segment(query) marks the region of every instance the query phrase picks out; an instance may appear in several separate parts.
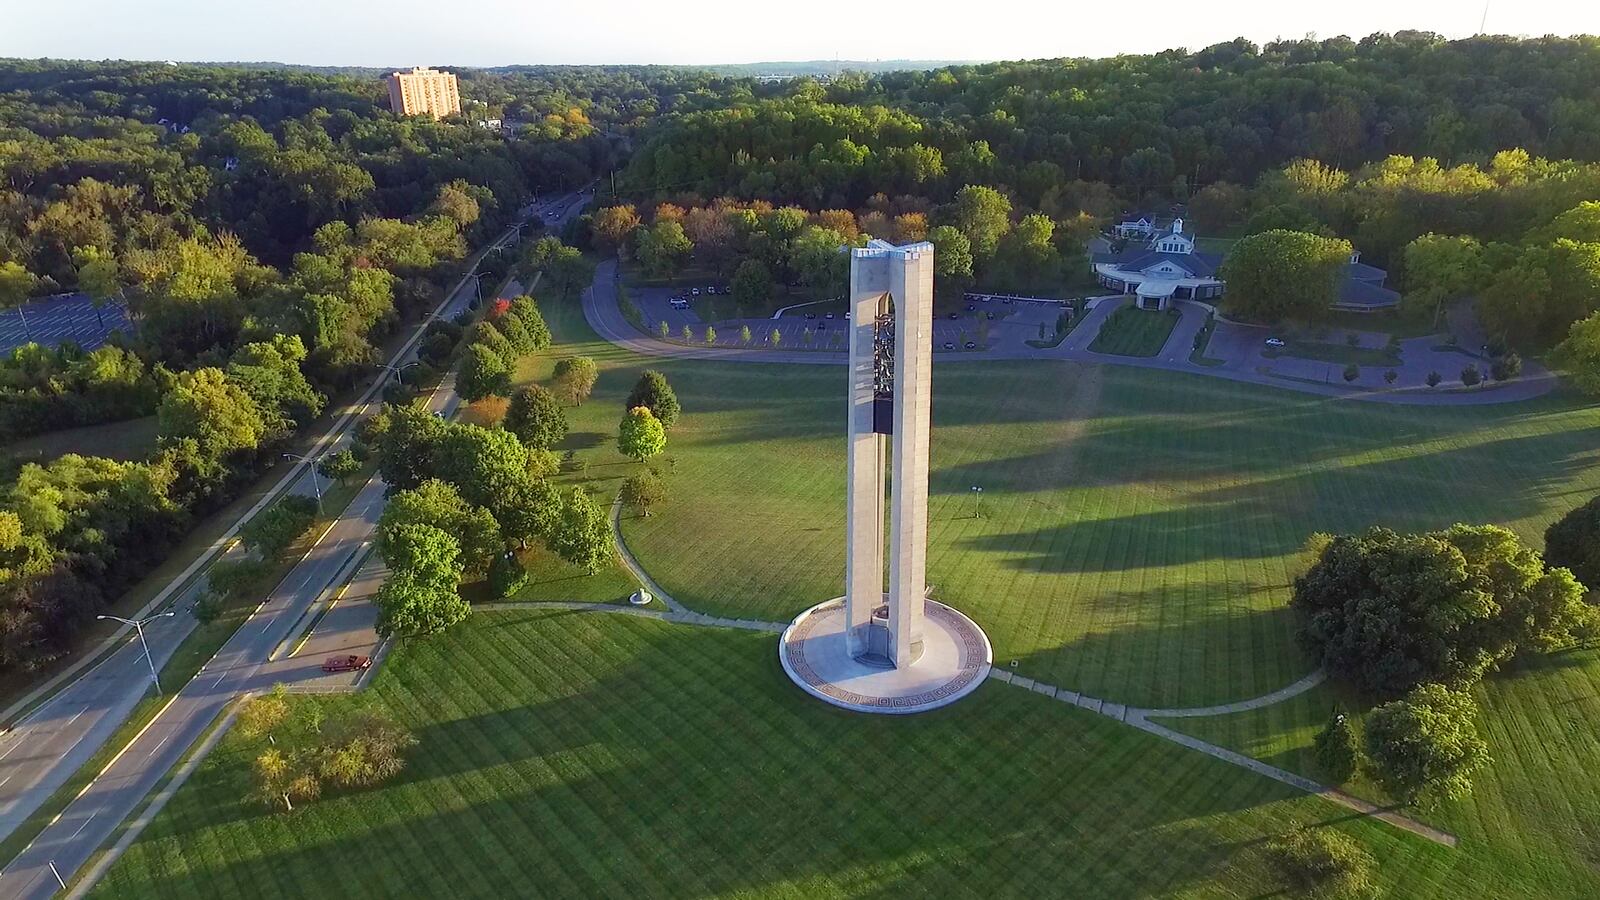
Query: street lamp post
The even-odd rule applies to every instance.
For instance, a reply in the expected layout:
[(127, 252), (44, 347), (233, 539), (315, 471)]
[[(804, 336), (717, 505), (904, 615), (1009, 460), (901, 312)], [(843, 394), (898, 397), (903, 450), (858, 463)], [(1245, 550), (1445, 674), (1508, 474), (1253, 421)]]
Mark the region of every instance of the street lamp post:
[(397, 366), (389, 364), (377, 364), (378, 368), (385, 370), (391, 373), (396, 380), (400, 379), (404, 370), (412, 366), (418, 365), (419, 361), (414, 360)]
[(983, 491), (982, 487), (974, 485), (969, 489), (974, 499), (974, 518), (980, 517), (981, 513), (981, 496)]
[(287, 459), (297, 460), (305, 463), (310, 473), (319, 516), (324, 513), (319, 478), (315, 464), (319, 458), (290, 453), (283, 453), (282, 456)]
[(130, 619), (112, 615), (99, 615), (95, 618), (102, 620), (114, 620), (134, 627), (138, 635), (157, 695), (160, 696), (162, 693), (157, 672), (154, 667), (143, 632), (143, 626), (160, 618), (171, 617), (176, 614), (172, 611), (167, 611), (142, 619)]
[(490, 273), (485, 272), (474, 272), (470, 277), (474, 280), (476, 301), (472, 308), (477, 309), (482, 306), (481, 279)]

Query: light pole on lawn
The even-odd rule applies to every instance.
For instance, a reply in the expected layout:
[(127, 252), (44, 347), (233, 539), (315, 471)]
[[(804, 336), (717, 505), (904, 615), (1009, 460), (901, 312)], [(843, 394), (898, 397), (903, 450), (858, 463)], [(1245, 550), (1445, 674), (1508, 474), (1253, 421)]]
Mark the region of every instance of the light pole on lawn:
[(282, 456), (287, 459), (297, 460), (305, 463), (310, 473), (319, 516), (323, 515), (323, 505), (319, 477), (315, 465), (321, 457), (312, 457), (289, 453), (283, 453)]
[(981, 513), (981, 496), (983, 492), (983, 488), (975, 485), (970, 488), (971, 493), (974, 498), (974, 518), (980, 517)]
[(111, 615), (99, 615), (95, 618), (102, 620), (114, 620), (135, 628), (158, 696), (162, 694), (159, 678), (153, 664), (143, 632), (144, 626), (160, 618), (172, 617), (176, 614), (172, 610), (141, 619), (132, 619)]

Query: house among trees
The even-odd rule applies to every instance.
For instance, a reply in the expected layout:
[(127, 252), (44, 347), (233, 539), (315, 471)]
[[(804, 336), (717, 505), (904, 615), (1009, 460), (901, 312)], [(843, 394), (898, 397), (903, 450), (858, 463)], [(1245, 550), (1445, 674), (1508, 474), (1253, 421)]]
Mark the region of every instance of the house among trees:
[[(1166, 310), (1172, 299), (1214, 300), (1222, 296), (1226, 285), (1217, 275), (1222, 263), (1222, 254), (1196, 251), (1194, 235), (1185, 232), (1182, 217), (1164, 223), (1145, 213), (1120, 220), (1112, 229), (1119, 239), (1130, 241), (1124, 249), (1093, 254), (1092, 261), (1097, 283), (1116, 292), (1134, 295), (1139, 309)], [(1355, 312), (1372, 312), (1397, 306), (1401, 295), (1385, 286), (1387, 271), (1359, 262), (1359, 252), (1353, 252), (1332, 309)]]
[[(1167, 309), (1172, 299), (1215, 299), (1223, 294), (1223, 283), (1216, 275), (1222, 261), (1221, 254), (1196, 252), (1194, 236), (1185, 233), (1183, 218), (1174, 218), (1163, 230), (1149, 230), (1147, 238), (1134, 240), (1123, 250), (1094, 254), (1093, 261), (1096, 278), (1101, 285), (1120, 293), (1134, 294), (1138, 308), (1156, 310)], [(1154, 225), (1154, 220), (1146, 216), (1118, 223), (1115, 229), (1120, 238), (1125, 234), (1135, 235)]]

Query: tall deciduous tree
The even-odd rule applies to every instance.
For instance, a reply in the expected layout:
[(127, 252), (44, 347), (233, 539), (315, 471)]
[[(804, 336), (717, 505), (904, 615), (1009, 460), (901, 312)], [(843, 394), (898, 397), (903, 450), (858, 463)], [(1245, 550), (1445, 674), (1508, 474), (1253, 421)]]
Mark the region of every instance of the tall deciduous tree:
[(390, 498), (379, 521), (378, 550), (385, 559), (397, 554), (393, 542), (403, 527), (418, 524), (437, 527), (453, 537), (459, 546), (463, 571), (481, 576), (505, 546), (496, 521), (488, 509), (467, 503), (453, 485), (437, 479), (430, 479), (414, 489), (399, 491)]
[(1223, 302), (1229, 309), (1247, 317), (1271, 321), (1280, 321), (1287, 318), (1314, 319), (1323, 315), (1336, 300), (1352, 251), (1349, 241), (1302, 232), (1279, 229), (1258, 233), (1240, 240), (1224, 261), (1220, 274), (1229, 286)]
[(666, 433), (661, 423), (646, 406), (638, 406), (630, 409), (623, 418), (619, 427), (618, 445), (620, 452), (639, 461), (657, 455), (666, 448)]
[(1455, 526), (1445, 531), (1406, 536), (1381, 527), (1331, 540), (1305, 575), (1296, 579), (1291, 605), (1303, 615), (1301, 642), (1331, 673), (1378, 697), (1396, 697), (1425, 681), (1465, 688), (1477, 681), (1485, 671), (1518, 652), (1542, 650), (1564, 643), (1590, 619), (1580, 586), (1566, 569), (1548, 569), (1537, 553), (1521, 545), (1515, 534), (1497, 526)]
[(612, 542), (609, 523), (605, 511), (580, 489), (575, 488), (561, 500), (559, 511), (552, 525), (548, 542), (550, 547), (567, 562), (582, 567), (591, 574), (597, 573), (612, 553)]
[(656, 370), (646, 370), (640, 377), (631, 391), (624, 405), (629, 410), (639, 407), (646, 407), (664, 428), (671, 428), (679, 418), (681, 408), (674, 392), (664, 375)]
[(1545, 560), (1551, 566), (1565, 567), (1591, 592), (1600, 591), (1600, 495), (1568, 512), (1548, 527), (1545, 533)]
[(521, 389), (513, 395), (503, 425), (529, 448), (549, 449), (565, 438), (568, 426), (564, 413), (557, 399), (549, 390), (537, 385)]
[(1465, 295), (1481, 285), (1486, 274), (1481, 243), (1471, 236), (1434, 234), (1430, 232), (1415, 239), (1405, 248), (1404, 258), (1408, 305), (1414, 303), (1432, 311), (1436, 322), (1444, 304), (1448, 301)]
[(774, 288), (774, 282), (770, 270), (762, 263), (755, 259), (745, 259), (735, 270), (731, 284), (731, 293), (736, 302), (743, 306), (748, 306), (764, 304), (771, 298)]
[(386, 542), (385, 560), (392, 572), (373, 597), (379, 614), (374, 628), (381, 636), (416, 635), (439, 631), (466, 618), (470, 610), (458, 591), (462, 568), (458, 541), (446, 532), (432, 525), (410, 524), (397, 527)]
[(470, 403), (491, 395), (503, 395), (509, 390), (510, 370), (505, 361), (491, 349), (480, 342), (469, 347), (457, 380), (457, 392)]
[(1490, 762), (1487, 746), (1477, 733), (1475, 705), (1470, 695), (1435, 684), (1424, 684), (1411, 691), (1406, 697), (1377, 707), (1366, 718), (1365, 735), (1368, 774), (1389, 794), (1406, 803), (1432, 805), (1445, 799), (1460, 799), (1470, 793), (1473, 774)]
[(967, 238), (973, 257), (980, 262), (986, 261), (995, 254), (1000, 239), (1010, 230), (1011, 203), (1005, 195), (990, 187), (979, 185), (967, 185), (956, 194), (951, 213), (952, 224)]
[(952, 279), (961, 280), (970, 279), (973, 275), (973, 261), (970, 242), (964, 233), (953, 226), (942, 225), (929, 230), (927, 238), (935, 247), (934, 264), (935, 274), (938, 279)]
[(1575, 386), (1591, 396), (1600, 396), (1600, 311), (1573, 323), (1570, 327), (1566, 337), (1555, 348), (1551, 355), (1551, 361), (1565, 373)]
[(593, 360), (587, 357), (568, 357), (557, 362), (553, 371), (553, 384), (554, 392), (565, 401), (578, 405), (589, 398), (598, 377), (598, 369)]
[(639, 229), (635, 254), (648, 273), (658, 277), (675, 277), (688, 259), (694, 248), (679, 221), (666, 219), (657, 221), (648, 227)]

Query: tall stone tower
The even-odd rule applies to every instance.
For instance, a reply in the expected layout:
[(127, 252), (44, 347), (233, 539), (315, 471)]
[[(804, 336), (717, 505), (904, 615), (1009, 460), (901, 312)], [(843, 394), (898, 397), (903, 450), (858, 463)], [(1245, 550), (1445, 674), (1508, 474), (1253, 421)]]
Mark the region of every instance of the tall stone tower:
[[(916, 661), (923, 648), (933, 312), (933, 246), (925, 242), (898, 247), (875, 240), (865, 248), (851, 249), (849, 364), (846, 581), (845, 612), (851, 654), (867, 663), (902, 668)], [(892, 470), (889, 513), (888, 592), (884, 593), (884, 528), (886, 480)]]
[[(973, 691), (988, 673), (993, 657), (987, 637), (971, 618), (927, 596), (926, 568), (934, 315), (934, 247), (925, 242), (899, 246), (876, 240), (850, 251), (847, 417), (845, 595), (803, 611), (785, 631), (779, 654), (787, 674), (805, 691), (835, 705), (864, 712), (910, 713), (945, 705)], [(889, 535), (886, 553), (884, 534), (887, 516)]]

